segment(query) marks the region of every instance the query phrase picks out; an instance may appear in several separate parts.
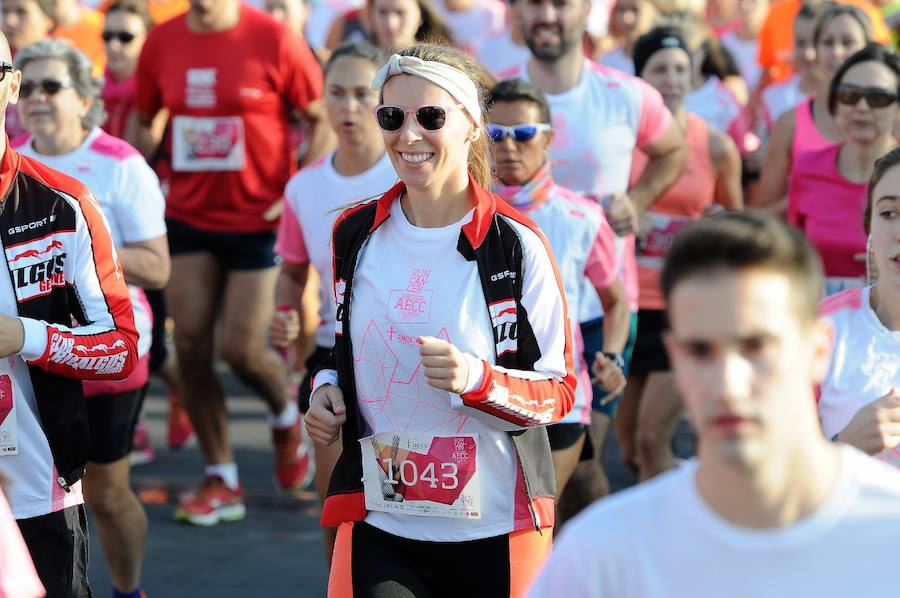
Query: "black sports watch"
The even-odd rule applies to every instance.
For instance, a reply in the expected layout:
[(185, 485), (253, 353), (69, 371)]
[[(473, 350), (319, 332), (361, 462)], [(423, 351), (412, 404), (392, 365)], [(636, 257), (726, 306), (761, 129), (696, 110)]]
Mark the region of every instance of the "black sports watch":
[(619, 368), (619, 369), (624, 371), (625, 367), (625, 363), (624, 359), (620, 353), (609, 352), (603, 351), (602, 354), (615, 363)]

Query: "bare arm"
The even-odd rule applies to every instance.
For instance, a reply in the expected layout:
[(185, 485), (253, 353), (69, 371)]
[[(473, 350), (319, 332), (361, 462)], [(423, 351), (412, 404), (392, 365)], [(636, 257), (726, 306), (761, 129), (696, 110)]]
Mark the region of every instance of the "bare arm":
[(156, 115), (147, 115), (136, 110), (134, 110), (131, 115), (126, 131), (125, 139), (129, 143), (141, 153), (148, 162), (154, 158), (161, 142), (164, 126), (154, 125)]
[(779, 117), (775, 124), (764, 158), (760, 183), (760, 191), (757, 196), (758, 200), (752, 207), (770, 212), (784, 214), (786, 210), (787, 181), (790, 171), (792, 144), (795, 128), (795, 111), (791, 110)]
[(166, 234), (156, 238), (140, 242), (130, 243), (116, 249), (124, 270), (126, 283), (149, 289), (163, 289), (168, 282), (170, 271), (170, 258)]
[(603, 326), (603, 342), (602, 351), (620, 354), (624, 352), (629, 337), (631, 316), (629, 303), (622, 282), (616, 279), (611, 286), (605, 287), (596, 287), (604, 311)]
[(638, 213), (642, 214), (676, 181), (683, 171), (686, 160), (685, 139), (674, 119), (665, 132), (656, 142), (640, 149), (649, 157), (645, 171), (635, 185), (629, 190), (628, 195)]
[(734, 210), (739, 210), (743, 208), (743, 201), (741, 181), (741, 157), (733, 140), (728, 136), (713, 129), (708, 130), (710, 160), (715, 170), (716, 181), (715, 196), (715, 201), (727, 209)]
[(301, 118), (309, 125), (310, 137), (307, 151), (300, 161), (301, 167), (316, 161), (334, 148), (336, 144), (336, 137), (327, 119), (323, 100), (316, 100), (307, 105), (301, 113)]

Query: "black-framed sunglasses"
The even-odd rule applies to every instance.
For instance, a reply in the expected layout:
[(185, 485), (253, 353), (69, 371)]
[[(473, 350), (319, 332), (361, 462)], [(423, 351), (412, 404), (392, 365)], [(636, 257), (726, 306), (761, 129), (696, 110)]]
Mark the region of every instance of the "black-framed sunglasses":
[(135, 34), (125, 31), (104, 31), (102, 34), (102, 38), (105, 43), (110, 43), (113, 39), (117, 39), (121, 44), (126, 45), (131, 43), (136, 38)]
[(507, 136), (518, 142), (527, 142), (531, 140), (539, 133), (544, 133), (549, 132), (552, 128), (549, 124), (543, 123), (523, 123), (507, 126), (492, 123), (487, 124), (487, 132), (492, 141), (499, 143), (503, 141)]
[(0, 81), (4, 81), (6, 73), (11, 73), (16, 70), (14, 65), (10, 63), (6, 62), (0, 62)]
[(57, 94), (63, 89), (71, 87), (71, 83), (65, 83), (61, 81), (52, 79), (44, 79), (38, 82), (32, 81), (23, 81), (20, 86), (20, 98), (27, 99), (39, 88), (48, 96), (52, 96)]
[(897, 94), (886, 89), (871, 87), (860, 87), (848, 84), (839, 86), (836, 91), (836, 99), (838, 103), (849, 106), (856, 106), (860, 99), (865, 98), (868, 106), (871, 108), (883, 108), (892, 104), (898, 100)]
[(412, 108), (405, 108), (393, 105), (377, 105), (373, 110), (380, 128), (387, 132), (395, 132), (401, 129), (406, 119), (406, 114), (414, 114), (417, 122), (423, 129), (431, 131), (439, 130), (445, 125), (448, 112), (464, 108), (462, 103), (452, 106), (429, 105)]

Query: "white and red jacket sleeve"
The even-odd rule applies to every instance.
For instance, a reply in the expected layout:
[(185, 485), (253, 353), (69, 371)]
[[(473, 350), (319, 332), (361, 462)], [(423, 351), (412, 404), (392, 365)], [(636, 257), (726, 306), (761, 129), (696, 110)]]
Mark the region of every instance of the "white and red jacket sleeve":
[(574, 372), (573, 345), (563, 284), (548, 243), (543, 235), (523, 224), (513, 222), (522, 241), (524, 270), (521, 304), (527, 313), (527, 319), (533, 332), (539, 356), (531, 370), (508, 369), (466, 355), (469, 365), (469, 381), (462, 395), (451, 395), (453, 407), (459, 411), (465, 412), (502, 430), (509, 431), (551, 424), (559, 421), (572, 409), (575, 399), (576, 378)]
[(106, 221), (94, 197), (86, 190), (75, 197), (60, 192), (60, 196), (68, 202), (75, 212), (75, 228), (71, 256), (65, 269), (66, 284), (70, 288), (69, 305), (75, 325), (69, 326), (28, 318), (21, 318), (25, 333), (24, 345), (19, 355), (33, 365), (54, 374), (77, 379), (115, 380), (127, 378), (138, 362), (137, 342), (138, 338), (130, 297)]

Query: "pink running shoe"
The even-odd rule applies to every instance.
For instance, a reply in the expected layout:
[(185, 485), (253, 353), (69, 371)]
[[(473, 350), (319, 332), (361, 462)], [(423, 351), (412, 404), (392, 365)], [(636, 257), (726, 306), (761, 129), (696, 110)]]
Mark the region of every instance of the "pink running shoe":
[(182, 498), (174, 514), (176, 520), (206, 527), (215, 525), (221, 521), (239, 521), (245, 517), (246, 510), (242, 500), (242, 488), (230, 489), (219, 476), (209, 476), (201, 484), (195, 492), (189, 494)]
[(154, 459), (154, 453), (150, 438), (142, 421), (140, 419), (135, 428), (133, 439), (133, 447), (130, 456), (130, 464), (133, 466), (151, 463)]
[(168, 395), (169, 404), (167, 438), (169, 449), (178, 450), (189, 447), (193, 442), (195, 437), (193, 428), (186, 410), (180, 400), (179, 394), (171, 391)]
[(290, 494), (305, 489), (315, 476), (315, 464), (308, 446), (304, 441), (302, 430), (302, 418), (298, 417), (297, 424), (288, 428), (272, 428), (275, 456), (275, 469), (277, 486), (283, 492)]

